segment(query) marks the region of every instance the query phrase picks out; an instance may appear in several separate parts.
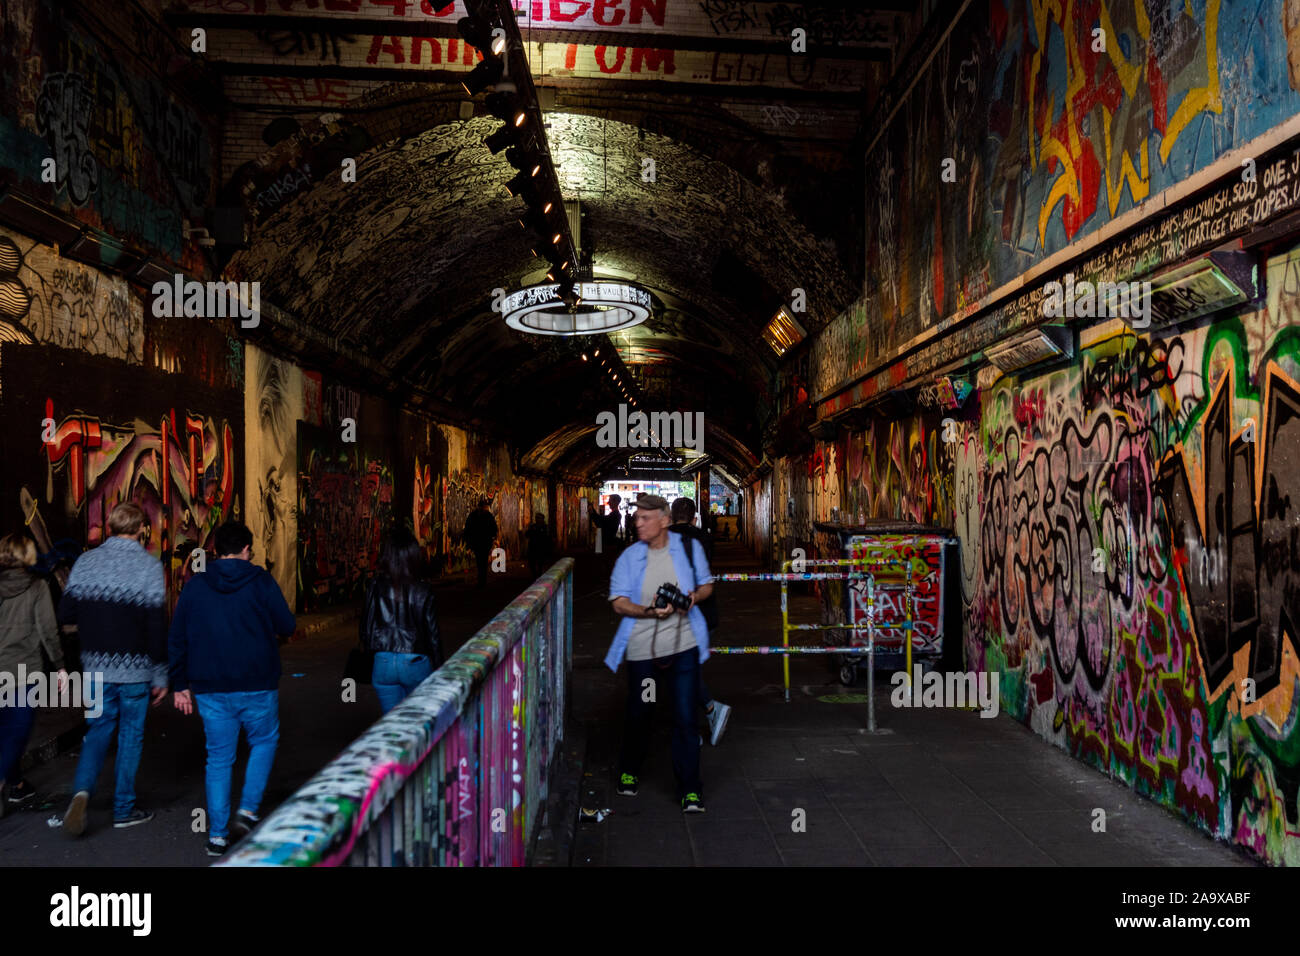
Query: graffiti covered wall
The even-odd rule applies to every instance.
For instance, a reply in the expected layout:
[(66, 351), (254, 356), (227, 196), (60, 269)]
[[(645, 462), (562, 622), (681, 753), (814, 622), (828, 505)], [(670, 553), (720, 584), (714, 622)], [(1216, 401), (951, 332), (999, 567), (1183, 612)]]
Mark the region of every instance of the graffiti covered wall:
[(247, 427), (245, 483), (246, 521), (253, 535), (255, 558), (274, 576), (291, 607), (295, 604), (297, 591), (297, 507), (298, 457), (297, 424), (304, 414), (304, 376), (302, 370), (287, 360), (279, 358), (249, 343), (244, 347), (244, 417)]
[[(175, 95), (185, 85), (189, 58), (142, 7), (94, 1), (70, 6), (57, 0), (17, 0), (0, 7), (0, 59), (13, 81), (0, 88), (0, 165), (14, 172), (21, 189), (68, 212), (84, 223), (161, 252), (176, 263), (184, 261), (182, 219), (199, 219), (213, 196), (214, 130), (212, 115)], [(204, 272), (204, 259), (192, 252), (187, 265)], [(140, 53), (133, 56), (124, 49), (128, 42)]]
[(206, 387), (188, 376), (126, 366), (118, 361), (71, 350), (4, 343), (1, 349), (4, 469), (0, 470), (0, 494), (11, 527), (42, 525), (56, 551), (70, 559), (106, 538), (108, 513), (118, 502), (132, 500), (144, 507), (149, 523), (147, 548), (163, 562), (171, 604), (191, 572), (187, 560), (194, 547), (208, 547), (213, 530), (223, 521), (240, 517), (242, 410), (237, 389)]
[(772, 483), (771, 476), (769, 475), (752, 483), (744, 489), (745, 505), (741, 517), (744, 527), (742, 539), (757, 556), (775, 566), (772, 544), (772, 523), (774, 515), (771, 489)]
[(1296, 665), (1300, 551), (1294, 531), (1300, 506), (1300, 253), (1300, 248), (1270, 258), (1263, 269), (1267, 293), (1261, 305), (1138, 336), (1118, 322), (1083, 330), (1079, 357), (1064, 368), (1026, 378), (1004, 377), (978, 393), (961, 413), (921, 413), (847, 433), (798, 459), (782, 459), (774, 477), (776, 538), (801, 541), (808, 519), (831, 520), (834, 509), (847, 516), (904, 518), (954, 528), (961, 541), (961, 589), (966, 611), (966, 665), (1001, 672), (1002, 708), (1069, 753), (1176, 811), (1191, 823), (1275, 863), (1300, 863), (1300, 668)]
[(1287, 0), (1232, 5), (1218, 1), (1131, 4), (1097, 0), (1059, 5), (1016, 0), (973, 2), (867, 154), (867, 278), (862, 299), (833, 321), (818, 343), (812, 392), (819, 397), (878, 366), (888, 355), (1051, 255), (1096, 233), (1101, 227), (1300, 112), (1300, 31), (1288, 30), (1295, 5)]
[[(304, 399), (304, 420), (297, 425), (298, 457), (298, 600), (304, 612), (362, 599), (367, 576), (376, 567), (383, 533), (402, 520), (394, 470), (396, 436), (392, 409), (387, 402), (317, 375), (304, 375), (311, 398)], [(321, 384), (319, 402), (313, 397), (316, 385)]]
[(52, 247), (0, 228), (0, 342), (56, 346), (116, 358), (137, 365), (144, 360), (144, 327), (142, 307), (126, 280), (61, 257)]

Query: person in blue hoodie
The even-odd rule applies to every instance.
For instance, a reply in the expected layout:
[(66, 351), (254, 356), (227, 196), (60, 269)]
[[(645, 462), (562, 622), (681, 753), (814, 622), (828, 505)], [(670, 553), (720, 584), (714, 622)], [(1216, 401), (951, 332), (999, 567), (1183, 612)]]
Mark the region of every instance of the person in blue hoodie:
[(279, 738), (278, 689), (281, 667), (277, 635), (292, 635), (296, 622), (273, 575), (251, 562), (252, 533), (240, 522), (229, 522), (218, 528), (213, 537), (217, 558), (207, 563), (205, 572), (194, 575), (183, 590), (174, 613), (168, 638), (170, 680), (176, 708), (188, 715), (197, 707), (204, 725), (207, 748), (205, 781), (209, 826), (208, 855), (219, 856), (225, 853), (231, 828), (230, 805), (232, 774), (241, 727), (246, 735), (250, 751), (239, 808), (233, 828), (241, 837), (260, 821), (258, 811), (270, 773)]

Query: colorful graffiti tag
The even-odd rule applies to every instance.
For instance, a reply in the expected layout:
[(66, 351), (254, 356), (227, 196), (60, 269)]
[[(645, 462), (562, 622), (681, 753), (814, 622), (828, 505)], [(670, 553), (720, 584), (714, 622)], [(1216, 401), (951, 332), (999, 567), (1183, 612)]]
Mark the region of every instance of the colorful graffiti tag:
[(382, 535), (392, 523), (394, 483), (391, 467), (350, 444), (340, 443), (334, 433), (300, 422), (298, 456), (300, 471), (298, 478), (298, 605), (303, 612), (361, 599), (367, 576), (376, 565)]
[(961, 543), (961, 590), (966, 609), (967, 666), (1001, 672), (1002, 708), (1076, 757), (1182, 814), (1186, 820), (1276, 863), (1300, 863), (1300, 657), (1296, 575), (1300, 563), (1300, 332), (1294, 323), (1300, 298), (1300, 249), (1266, 261), (1266, 300), (1259, 305), (1155, 334), (1086, 329), (1074, 363), (1046, 374), (988, 382), (961, 413), (925, 412), (867, 426), (800, 458), (781, 461), (772, 478), (774, 537), (798, 542), (811, 520), (898, 518), (953, 528)]
[[(1194, 3), (1131, 4), (1094, 0), (1065, 4), (996, 0), (970, 5), (869, 150), (865, 167), (868, 189), (865, 297), (841, 313), (819, 341), (813, 392), (822, 396), (879, 364), (880, 360), (1060, 250), (1085, 239), (1125, 213), (1300, 112), (1300, 84), (1289, 64), (1300, 61), (1300, 32), (1286, 30), (1291, 2), (1275, 0), (1244, 6), (1210, 0)], [(911, 83), (914, 73), (904, 67), (897, 80)]]
[(52, 550), (69, 559), (105, 540), (109, 512), (121, 501), (135, 501), (147, 514), (146, 548), (162, 561), (171, 603), (190, 575), (189, 558), (194, 548), (207, 548), (217, 525), (241, 516), (242, 424), (237, 391), (200, 385), (188, 376), (127, 365), (119, 360), (56, 347), (3, 343), (3, 414), (8, 426), (0, 435), (0, 494), (14, 521), (39, 517)]
[(124, 500), (142, 505), (148, 519), (148, 551), (163, 561), (171, 607), (191, 574), (189, 558), (193, 548), (209, 548), (212, 533), (223, 522), (239, 516), (235, 485), (235, 434), (229, 422), (170, 409), (151, 427), (140, 423), (116, 425), (103, 422), (96, 416), (78, 413), (57, 416), (53, 399), (46, 399), (45, 419), (53, 422), (53, 440), (44, 446), (49, 468), (45, 491), (45, 502), (54, 502), (56, 479), (64, 486), (63, 508), (84, 518), (86, 547), (94, 547), (107, 537), (107, 518), (113, 507)]

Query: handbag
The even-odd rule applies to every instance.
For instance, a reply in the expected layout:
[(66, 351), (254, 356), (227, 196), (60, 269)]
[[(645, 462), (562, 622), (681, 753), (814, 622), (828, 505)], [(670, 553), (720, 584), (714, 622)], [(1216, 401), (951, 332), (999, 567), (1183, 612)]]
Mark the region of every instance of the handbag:
[(345, 666), (344, 679), (354, 680), (358, 684), (372, 684), (374, 658), (374, 652), (363, 646), (357, 646), (350, 650)]
[[(709, 598), (698, 602), (696, 606), (702, 611), (707, 627), (711, 633), (719, 627), (719, 615), (716, 602), (716, 594), (711, 594)], [(688, 562), (691, 567), (693, 577), (695, 574), (695, 568), (693, 560), (693, 539), (683, 535), (687, 546)]]

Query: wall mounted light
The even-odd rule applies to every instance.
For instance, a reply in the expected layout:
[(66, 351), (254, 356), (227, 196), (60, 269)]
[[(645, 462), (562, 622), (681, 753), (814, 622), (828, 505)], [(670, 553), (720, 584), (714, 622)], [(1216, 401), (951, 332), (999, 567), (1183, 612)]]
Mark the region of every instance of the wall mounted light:
[(984, 356), (991, 363), (1004, 372), (1020, 370), (1058, 359), (1068, 358), (1073, 355), (1073, 333), (1068, 327), (1049, 325), (1036, 327), (1012, 336), (985, 349)]
[(783, 355), (806, 336), (806, 330), (784, 307), (780, 307), (764, 329), (761, 336), (778, 355)]

